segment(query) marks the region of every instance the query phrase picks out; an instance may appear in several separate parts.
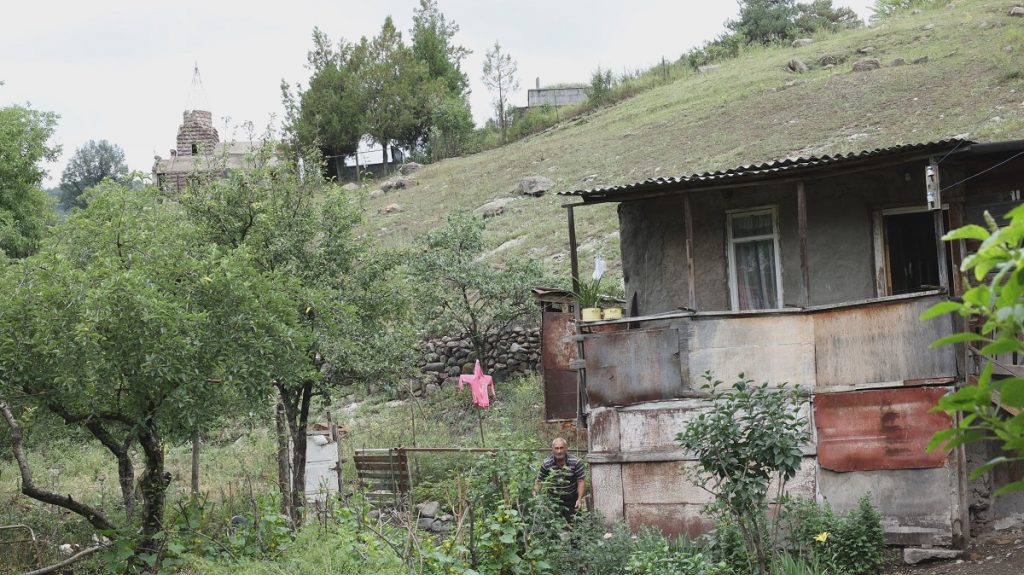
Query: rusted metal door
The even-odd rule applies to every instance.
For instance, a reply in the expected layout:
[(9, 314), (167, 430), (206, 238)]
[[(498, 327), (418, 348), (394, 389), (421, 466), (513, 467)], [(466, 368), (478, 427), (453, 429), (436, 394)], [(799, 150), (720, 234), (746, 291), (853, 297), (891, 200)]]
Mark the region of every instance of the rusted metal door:
[(576, 345), (567, 337), (575, 335), (575, 321), (572, 313), (545, 310), (542, 316), (542, 359), (544, 378), (545, 412), (545, 420), (571, 420), (577, 418), (577, 372), (569, 368), (570, 362), (576, 358)]

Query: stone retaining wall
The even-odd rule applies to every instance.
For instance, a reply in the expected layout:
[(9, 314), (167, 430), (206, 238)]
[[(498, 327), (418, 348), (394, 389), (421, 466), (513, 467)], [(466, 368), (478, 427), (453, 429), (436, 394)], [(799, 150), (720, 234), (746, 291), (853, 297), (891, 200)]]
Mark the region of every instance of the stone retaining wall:
[[(432, 393), (444, 385), (457, 385), (458, 375), (473, 372), (476, 356), (468, 337), (444, 337), (424, 342), (420, 347), (421, 355), (417, 364), (423, 375), (413, 383), (413, 392), (419, 395)], [(491, 351), (481, 364), (485, 372), (494, 376), (497, 382), (510, 377), (526, 375), (538, 372), (541, 368), (541, 334), (539, 328), (514, 327), (502, 336), (490, 336)]]

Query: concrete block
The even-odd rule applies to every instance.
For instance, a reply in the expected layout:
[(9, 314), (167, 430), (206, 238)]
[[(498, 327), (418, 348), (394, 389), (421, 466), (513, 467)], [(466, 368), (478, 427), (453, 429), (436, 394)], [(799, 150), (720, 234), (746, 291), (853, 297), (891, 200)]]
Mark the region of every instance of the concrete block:
[(915, 565), (922, 562), (937, 560), (950, 560), (959, 558), (962, 552), (960, 550), (944, 548), (924, 548), (908, 547), (903, 549), (903, 559), (906, 564)]
[(818, 468), (818, 491), (824, 501), (828, 502), (840, 514), (855, 507), (860, 497), (869, 493), (871, 502), (882, 516), (887, 543), (901, 545), (952, 545), (952, 527), (951, 522), (954, 494), (951, 487), (951, 477), (947, 468), (886, 470), (840, 473)]

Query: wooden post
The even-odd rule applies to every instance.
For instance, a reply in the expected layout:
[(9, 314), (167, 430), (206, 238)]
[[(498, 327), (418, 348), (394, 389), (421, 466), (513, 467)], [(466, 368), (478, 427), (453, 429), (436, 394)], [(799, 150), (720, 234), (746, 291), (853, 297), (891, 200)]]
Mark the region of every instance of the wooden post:
[(804, 181), (797, 181), (797, 202), (799, 243), (801, 274), (801, 279), (804, 293), (803, 304), (810, 305), (811, 301), (809, 271), (807, 232), (807, 224), (808, 226), (805, 186)]
[[(576, 233), (574, 217), (574, 208), (571, 204), (566, 207), (567, 211), (572, 283), (573, 293), (578, 294), (580, 290), (579, 268)], [(584, 422), (584, 399), (586, 391), (585, 368), (577, 368), (577, 421)], [(580, 335), (581, 311), (578, 299), (574, 307), (574, 318), (576, 329), (576, 335)], [(585, 360), (584, 344), (581, 338), (576, 342), (577, 360)]]
[[(960, 267), (965, 256), (966, 246), (964, 240), (958, 240), (953, 242), (949, 243), (951, 254), (951, 266), (953, 271), (953, 275), (950, 282), (951, 290), (950, 295), (959, 297), (964, 293), (963, 278), (960, 272)], [(957, 229), (965, 225), (966, 221), (965, 208), (963, 201), (951, 202), (949, 211), (950, 229)]]
[(939, 283), (949, 294), (950, 286), (948, 268), (948, 261), (945, 243), (942, 239), (945, 234), (945, 229), (943, 211), (941, 208), (933, 211), (937, 257)]
[(336, 444), (337, 461), (335, 465), (338, 487), (338, 496), (342, 501), (344, 497), (342, 464), (343, 462), (340, 441), (340, 436), (338, 432), (338, 428), (333, 419), (332, 414), (329, 410), (327, 413), (327, 419), (330, 431), (331, 440)]
[(481, 449), (486, 447), (484, 436), (483, 423), (482, 408), (476, 408), (478, 413), (478, 422), (481, 441)]
[(695, 285), (695, 265), (693, 249), (694, 233), (690, 198), (690, 194), (684, 194), (684, 217), (686, 240), (687, 275), (688, 291), (688, 306), (692, 311), (697, 309)]
[(199, 481), (200, 441), (200, 433), (198, 427), (194, 431), (192, 441), (191, 474), (191, 495), (198, 498), (200, 485)]
[[(569, 240), (572, 287), (574, 293), (578, 294), (580, 289), (579, 274), (579, 264), (578, 259), (576, 234), (574, 216), (574, 207), (571, 205), (566, 206), (568, 223), (568, 232)], [(579, 308), (578, 303), (575, 307)]]

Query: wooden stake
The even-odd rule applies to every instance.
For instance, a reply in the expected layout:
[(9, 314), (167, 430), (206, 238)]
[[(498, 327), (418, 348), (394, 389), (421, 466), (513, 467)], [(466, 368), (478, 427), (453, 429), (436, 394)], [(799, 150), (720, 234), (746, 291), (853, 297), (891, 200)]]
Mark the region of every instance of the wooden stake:
[(477, 408), (479, 429), (481, 441), (481, 447), (486, 447), (484, 438), (483, 423), (482, 409)]
[(192, 442), (191, 477), (191, 493), (193, 497), (198, 497), (200, 485), (199, 478), (200, 445), (201, 443), (198, 426), (194, 431)]
[(340, 441), (340, 435), (332, 417), (332, 413), (328, 410), (327, 418), (332, 440), (336, 446), (336, 459), (335, 470), (337, 475), (338, 493), (339, 499), (343, 500), (344, 496), (342, 464), (343, 462)]

